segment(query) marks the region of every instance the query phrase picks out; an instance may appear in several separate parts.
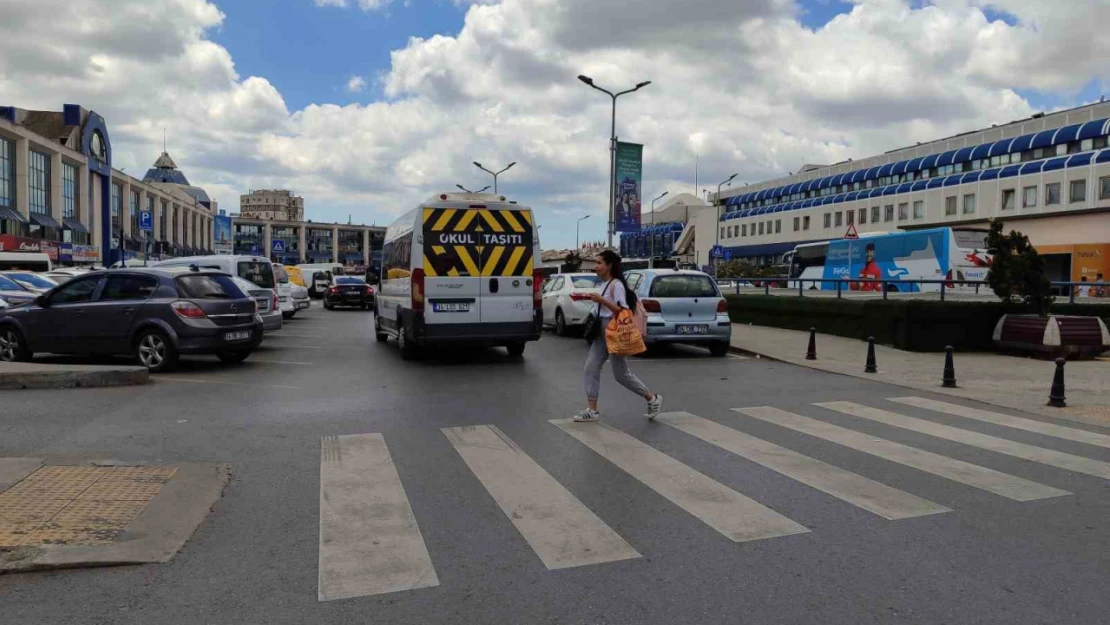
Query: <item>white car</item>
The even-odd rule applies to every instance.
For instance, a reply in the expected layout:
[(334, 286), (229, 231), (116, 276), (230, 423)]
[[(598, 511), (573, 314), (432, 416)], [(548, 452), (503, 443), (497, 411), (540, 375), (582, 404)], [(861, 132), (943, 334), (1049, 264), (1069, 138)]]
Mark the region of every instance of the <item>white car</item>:
[(275, 278), (277, 282), (277, 289), (279, 308), (284, 319), (291, 319), (301, 310), (309, 308), (310, 304), (308, 289), (292, 283), (283, 265), (272, 263)]
[(594, 314), (597, 305), (584, 297), (591, 293), (598, 293), (599, 278), (593, 273), (573, 273), (571, 274), (556, 274), (551, 277), (542, 292), (543, 319), (545, 326), (553, 326), (558, 335), (565, 336), (574, 328), (583, 326), (590, 315)]
[(13, 280), (26, 289), (38, 295), (42, 294), (58, 285), (58, 283), (42, 274), (38, 274), (30, 271), (5, 271), (0, 273)]

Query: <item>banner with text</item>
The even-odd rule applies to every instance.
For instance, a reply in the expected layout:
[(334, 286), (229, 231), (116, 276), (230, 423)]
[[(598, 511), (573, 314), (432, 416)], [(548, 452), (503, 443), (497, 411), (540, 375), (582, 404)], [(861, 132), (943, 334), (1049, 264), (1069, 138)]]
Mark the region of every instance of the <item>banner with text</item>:
[(233, 250), (232, 221), (232, 217), (225, 215), (219, 215), (214, 218), (214, 251), (218, 254), (232, 254)]
[(616, 152), (616, 198), (614, 222), (616, 231), (624, 232), (640, 230), (641, 225), (641, 202), (642, 156), (643, 146), (638, 144), (618, 142)]

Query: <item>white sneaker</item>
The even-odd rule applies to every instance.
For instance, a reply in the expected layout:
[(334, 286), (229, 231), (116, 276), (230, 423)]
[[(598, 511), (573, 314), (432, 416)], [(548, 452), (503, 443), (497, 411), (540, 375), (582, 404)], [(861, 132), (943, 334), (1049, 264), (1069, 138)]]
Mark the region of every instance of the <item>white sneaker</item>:
[(584, 409), (575, 414), (573, 418), (574, 422), (598, 422), (600, 419), (600, 414), (597, 410)]
[(648, 411), (646, 415), (649, 420), (654, 420), (660, 413), (663, 403), (663, 399), (662, 394), (656, 393), (653, 399), (648, 402)]

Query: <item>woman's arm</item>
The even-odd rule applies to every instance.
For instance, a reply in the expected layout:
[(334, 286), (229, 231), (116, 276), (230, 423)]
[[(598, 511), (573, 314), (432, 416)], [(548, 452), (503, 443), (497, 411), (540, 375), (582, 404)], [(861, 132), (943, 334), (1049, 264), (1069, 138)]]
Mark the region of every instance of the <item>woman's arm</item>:
[(620, 305), (612, 302), (600, 294), (592, 293), (589, 295), (589, 299), (609, 309), (614, 315), (619, 314), (621, 307)]

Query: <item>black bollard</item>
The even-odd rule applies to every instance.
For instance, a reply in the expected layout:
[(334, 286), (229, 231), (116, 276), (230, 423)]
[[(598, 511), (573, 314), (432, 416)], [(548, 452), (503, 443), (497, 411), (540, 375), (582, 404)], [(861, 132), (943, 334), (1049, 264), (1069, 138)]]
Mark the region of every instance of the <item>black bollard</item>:
[(1056, 368), (1048, 402), (1048, 406), (1061, 408), (1066, 407), (1064, 373), (1064, 368), (1066, 361), (1063, 357), (1056, 360)]
[(877, 367), (876, 363), (874, 341), (875, 341), (874, 337), (868, 337), (868, 346), (867, 359), (865, 369), (865, 373), (877, 373)]
[(942, 381), (942, 386), (948, 388), (957, 388), (957, 382), (954, 369), (953, 354), (953, 346), (946, 346), (946, 356)]
[(816, 350), (815, 333), (815, 328), (811, 327), (810, 331), (810, 335), (808, 344), (806, 356), (805, 355), (806, 360), (817, 360)]

